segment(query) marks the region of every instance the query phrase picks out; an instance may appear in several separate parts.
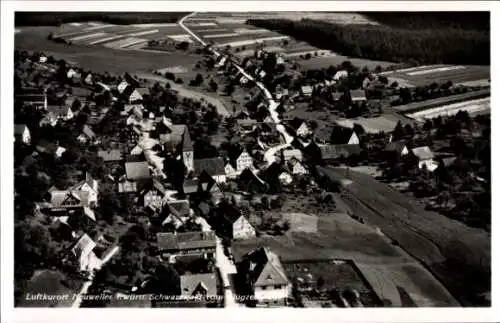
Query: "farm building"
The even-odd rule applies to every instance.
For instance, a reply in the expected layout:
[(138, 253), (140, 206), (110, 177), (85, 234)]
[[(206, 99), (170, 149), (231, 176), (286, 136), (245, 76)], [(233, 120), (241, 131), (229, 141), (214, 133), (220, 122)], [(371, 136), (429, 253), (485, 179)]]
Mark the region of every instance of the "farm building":
[(174, 255), (177, 257), (185, 255), (190, 256), (196, 255), (206, 259), (212, 259), (215, 257), (216, 245), (216, 237), (214, 231), (209, 231), (207, 232), (193, 232), (177, 233), (161, 232), (157, 233), (157, 246), (159, 251), (164, 257)]
[(418, 160), (418, 168), (421, 169), (425, 167), (428, 170), (432, 172), (433, 171), (438, 167), (438, 163), (434, 161), (434, 154), (430, 149), (428, 146), (423, 146), (421, 147), (417, 147), (412, 149), (411, 152)]
[(226, 175), (224, 166), (224, 162), (222, 158), (207, 158), (203, 159), (194, 159), (194, 176), (199, 178), (201, 173), (205, 171), (209, 175), (218, 183), (222, 183), (226, 182)]
[(30, 132), (28, 128), (25, 124), (15, 124), (14, 127), (14, 133), (15, 141), (17, 142), (21, 142), (25, 144), (30, 144), (31, 142), (31, 136)]

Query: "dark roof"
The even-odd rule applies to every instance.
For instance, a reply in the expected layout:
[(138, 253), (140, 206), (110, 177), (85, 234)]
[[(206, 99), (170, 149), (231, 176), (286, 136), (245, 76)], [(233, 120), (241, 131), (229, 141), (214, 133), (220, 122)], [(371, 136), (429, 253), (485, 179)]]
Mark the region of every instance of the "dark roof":
[(198, 183), (196, 180), (188, 179), (184, 181), (183, 185), (183, 189), (185, 194), (189, 194), (194, 193), (198, 191)]
[(119, 161), (123, 160), (123, 158), (122, 151), (119, 149), (112, 149), (110, 150), (101, 150), (98, 152), (98, 156), (102, 158), (105, 161)]
[(174, 201), (168, 202), (169, 211), (175, 215), (175, 216), (180, 217), (188, 216), (190, 213), (190, 209), (189, 202), (186, 200), (176, 200), (178, 201)]
[(238, 145), (232, 145), (228, 151), (227, 150), (228, 156), (228, 157), (234, 168), (236, 168), (236, 161), (245, 150), (242, 146)]
[(366, 95), (364, 90), (351, 90), (350, 93), (351, 99), (366, 99)]
[(211, 176), (225, 175), (224, 161), (220, 158), (206, 158), (204, 159), (195, 159), (194, 162), (194, 173), (197, 178), (204, 170)]
[(216, 239), (214, 231), (203, 232), (199, 232), (193, 232), (177, 233), (163, 232), (157, 233), (157, 247), (162, 250), (183, 250), (203, 248), (216, 248)]
[(300, 127), (305, 121), (298, 118), (295, 118), (288, 121), (288, 124), (292, 129), (296, 130), (300, 128)]
[(414, 148), (411, 150), (414, 155), (420, 160), (426, 160), (434, 158), (434, 154), (430, 149), (428, 146), (421, 146), (423, 147), (418, 147)]
[(26, 127), (26, 125), (24, 124), (15, 124), (14, 127), (14, 134), (17, 135), (22, 135)]
[(210, 204), (204, 203), (206, 202), (201, 202), (198, 206), (198, 208), (201, 212), (203, 216), (205, 216), (209, 215), (211, 209), (209, 205)]
[(441, 162), (444, 167), (448, 167), (454, 164), (457, 159), (457, 157), (446, 157), (441, 159)]
[(405, 142), (401, 141), (392, 141), (385, 147), (385, 151), (393, 151), (399, 153), (401, 152), (406, 145)]
[(250, 283), (254, 286), (267, 286), (288, 284), (289, 282), (287, 278), (278, 256), (265, 247), (261, 247), (244, 256), (245, 264), (249, 267), (247, 268), (249, 275)]
[(231, 224), (238, 220), (242, 215), (240, 211), (237, 208), (230, 204), (226, 202), (221, 202), (218, 206), (218, 213), (222, 215), (225, 220)]
[(148, 163), (145, 161), (141, 161), (143, 162), (129, 162), (125, 163), (125, 168), (127, 177), (129, 180), (133, 180), (151, 178), (151, 176)]
[(351, 145), (346, 144), (342, 145), (323, 145), (319, 146), (321, 153), (322, 160), (323, 159), (334, 159), (342, 157), (347, 157), (353, 155), (360, 154), (361, 150), (362, 149), (358, 146), (360, 145)]
[(247, 126), (252, 126), (257, 124), (257, 121), (254, 119), (237, 119), (237, 124), (244, 127)]
[(57, 105), (50, 105), (48, 106), (47, 107), (47, 112), (53, 113), (55, 115), (59, 117), (63, 117), (67, 115), (69, 108), (68, 106), (62, 105), (61, 106)]
[(150, 93), (149, 89), (145, 87), (140, 87), (135, 89), (139, 94), (144, 95), (149, 95)]
[(180, 276), (181, 295), (187, 296), (191, 296), (200, 290), (204, 290), (208, 296), (212, 296), (217, 295), (217, 279), (215, 273), (205, 273), (201, 274), (196, 274), (184, 275)]

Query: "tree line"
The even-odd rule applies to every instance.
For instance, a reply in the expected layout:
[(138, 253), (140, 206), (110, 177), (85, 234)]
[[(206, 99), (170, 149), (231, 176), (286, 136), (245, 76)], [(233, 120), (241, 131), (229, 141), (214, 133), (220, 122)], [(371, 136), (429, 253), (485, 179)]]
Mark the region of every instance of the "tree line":
[(99, 21), (114, 24), (126, 24), (153, 23), (157, 23), (161, 22), (166, 23), (174, 23), (183, 16), (184, 16), (188, 13), (182, 12), (110, 12), (105, 13), (101, 12), (15, 12), (15, 26), (57, 26), (64, 23), (94, 21)]
[(467, 64), (490, 65), (490, 38), (489, 31), (479, 30), (470, 30), (454, 28), (408, 29), (400, 27), (390, 27), (379, 25), (340, 25), (324, 21), (305, 19), (298, 21), (283, 19), (248, 19), (247, 24), (276, 31), (308, 43), (319, 48), (332, 50), (342, 55), (397, 62), (410, 62), (416, 64)]

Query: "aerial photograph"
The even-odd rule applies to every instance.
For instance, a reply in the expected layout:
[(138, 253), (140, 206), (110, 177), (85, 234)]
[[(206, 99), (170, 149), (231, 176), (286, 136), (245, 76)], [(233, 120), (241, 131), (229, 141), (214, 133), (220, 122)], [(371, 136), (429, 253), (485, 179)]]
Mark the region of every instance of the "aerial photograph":
[(14, 197), (13, 288), (15, 308), (268, 308), (491, 307), (491, 224), (490, 11), (412, 11), (306, 12), (284, 11), (242, 12), (142, 12), (94, 11), (15, 11), (14, 16), (14, 161)]

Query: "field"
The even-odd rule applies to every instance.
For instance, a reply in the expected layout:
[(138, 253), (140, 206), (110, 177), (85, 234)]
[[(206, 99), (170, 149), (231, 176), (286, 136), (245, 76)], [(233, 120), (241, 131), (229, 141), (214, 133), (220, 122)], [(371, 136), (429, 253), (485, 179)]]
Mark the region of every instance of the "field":
[[(382, 232), (418, 260), (442, 282), (445, 287), (464, 305), (473, 303), (474, 296), (490, 290), (491, 259), (490, 242), (490, 236), (486, 231), (469, 227), (457, 221), (452, 220), (437, 213), (426, 211), (413, 200), (394, 190), (385, 184), (374, 180), (371, 176), (351, 171), (346, 175), (345, 171), (333, 168), (319, 168), (320, 172), (334, 179), (343, 179), (347, 178), (353, 182), (343, 188), (343, 197), (356, 216), (363, 218), (366, 223), (380, 228)], [(476, 282), (472, 285), (465, 282), (473, 276)]]
[(189, 66), (194, 65), (199, 58), (199, 56), (182, 53), (166, 53), (148, 51), (126, 50), (118, 50), (97, 46), (71, 45), (60, 44), (47, 40), (45, 35), (40, 34), (40, 32), (26, 30), (15, 35), (15, 49), (31, 51), (38, 51), (43, 52), (47, 55), (51, 55), (58, 59), (63, 59), (75, 63), (82, 67), (98, 72), (106, 72), (121, 74), (128, 72), (146, 72), (151, 71), (168, 66)]
[[(318, 216), (317, 233), (297, 232), (289, 232), (283, 236), (265, 236), (248, 240), (234, 242), (232, 247), (236, 260), (245, 253), (259, 246), (267, 246), (279, 255), (283, 262), (294, 262), (303, 260), (336, 259), (346, 259), (354, 261), (359, 267), (364, 266), (363, 268), (375, 266), (389, 272), (394, 276), (400, 277), (398, 281), (393, 281), (393, 277), (376, 277), (379, 283), (375, 286), (375, 292), (391, 302), (393, 306), (402, 306), (402, 301), (399, 293), (393, 293), (387, 294), (383, 287), (394, 285), (403, 286), (410, 294), (414, 295), (415, 302), (424, 305), (417, 300), (426, 299), (425, 304), (431, 303), (435, 306), (457, 306), (456, 302), (432, 276), (428, 274), (422, 266), (398, 248), (392, 245), (388, 239), (383, 236), (375, 229), (356, 221), (346, 214), (340, 213), (331, 213)], [(417, 274), (409, 274), (406, 269), (409, 264), (418, 269)], [(436, 290), (440, 292), (434, 294)]]
[(284, 213), (284, 218), (288, 220), (290, 224), (290, 230), (293, 232), (307, 232), (316, 233), (318, 229), (317, 226), (318, 222), (318, 218), (316, 215), (301, 213)]
[(340, 125), (346, 127), (352, 128), (355, 123), (360, 124), (364, 128), (366, 132), (371, 133), (377, 133), (381, 131), (388, 132), (392, 131), (400, 120), (404, 124), (413, 122), (409, 119), (404, 117), (396, 114), (383, 114), (382, 116), (369, 118), (365, 118), (343, 119), (337, 119), (335, 122)]
[(489, 114), (491, 108), (490, 97), (486, 98), (457, 103), (451, 104), (416, 112), (415, 113), (405, 114), (409, 117), (419, 121), (423, 121), (426, 119), (431, 119), (440, 116), (449, 116), (456, 115), (460, 111), (467, 111), (470, 115), (485, 114)]
[(438, 83), (444, 83), (450, 81), (456, 84), (473, 81), (489, 79), (490, 77), (490, 66), (464, 65), (428, 65), (426, 66), (419, 66), (417, 67), (391, 71), (381, 73), (389, 78), (389, 80), (394, 79), (402, 79), (411, 86), (427, 85), (434, 82)]
[(345, 61), (349, 61), (355, 66), (361, 68), (366, 67), (372, 70), (377, 66), (381, 66), (382, 68), (386, 68), (395, 64), (391, 62), (371, 60), (344, 56), (340, 55), (333, 55), (326, 57), (313, 57), (310, 59), (299, 60), (299, 69), (301, 70), (316, 69), (327, 68), (331, 65), (339, 65)]

